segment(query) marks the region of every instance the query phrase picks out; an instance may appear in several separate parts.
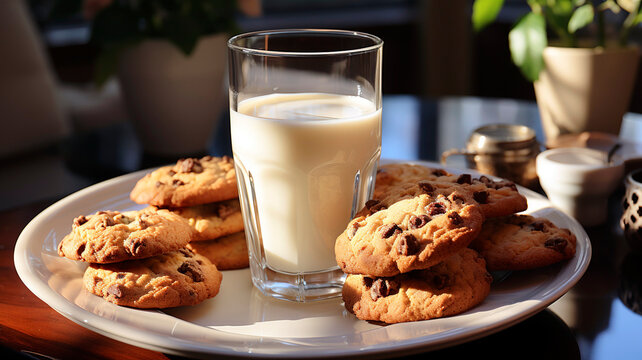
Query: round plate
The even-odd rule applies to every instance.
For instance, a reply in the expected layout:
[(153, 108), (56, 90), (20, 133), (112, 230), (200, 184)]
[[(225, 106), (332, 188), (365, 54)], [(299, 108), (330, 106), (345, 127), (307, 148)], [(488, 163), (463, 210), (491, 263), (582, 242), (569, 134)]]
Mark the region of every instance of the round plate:
[[(528, 213), (547, 218), (557, 225), (571, 230), (577, 237), (576, 256), (568, 261), (542, 269), (512, 273), (501, 281), (492, 285), (490, 294), (483, 303), (464, 313), (452, 317), (384, 326), (359, 320), (345, 310), (340, 299), (301, 304), (266, 298), (252, 286), (248, 269), (223, 272), (222, 286), (219, 295), (196, 306), (162, 310), (141, 310), (117, 306), (85, 291), (82, 285), (82, 277), (86, 264), (57, 256), (57, 244), (70, 230), (74, 217), (102, 210), (130, 210), (144, 207), (129, 201), (129, 193), (135, 184), (149, 169), (109, 180), (84, 189), (57, 202), (35, 217), (24, 229), (17, 241), (14, 256), (15, 265), (20, 278), (33, 293), (61, 314), (84, 327), (120, 341), (157, 351), (185, 356), (204, 357), (214, 355), (247, 356), (263, 358), (278, 357), (301, 358), (330, 357), (374, 354), (395, 356), (419, 351), (432, 350), (468, 341), (502, 330), (542, 310), (569, 290), (581, 277), (588, 267), (591, 255), (591, 246), (587, 234), (577, 222), (554, 208), (545, 197), (524, 188), (518, 188), (528, 199)], [(423, 162), (426, 166), (441, 167), (437, 164)], [(456, 174), (462, 170), (446, 169)]]

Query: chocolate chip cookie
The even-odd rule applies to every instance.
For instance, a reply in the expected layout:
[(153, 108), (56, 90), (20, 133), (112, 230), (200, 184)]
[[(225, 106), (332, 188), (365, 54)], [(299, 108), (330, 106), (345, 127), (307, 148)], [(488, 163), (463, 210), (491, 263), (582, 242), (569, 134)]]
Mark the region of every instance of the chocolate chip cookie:
[(489, 295), (492, 278), (486, 269), (484, 260), (473, 249), (465, 248), (436, 265), (426, 270), (418, 270), (391, 277), (371, 277), (363, 275), (348, 275), (343, 288), (342, 295), (347, 310), (356, 315), (358, 319), (390, 323), (396, 323), (431, 319), (455, 315), (471, 309), (481, 303)]
[(139, 308), (164, 308), (181, 306), (194, 305), (214, 296), (218, 293), (222, 279), (222, 275), (212, 263), (204, 257), (194, 253), (187, 249), (182, 249), (168, 253), (141, 260), (134, 260), (110, 264), (90, 264), (83, 277), (83, 284), (88, 291), (118, 305)]
[(238, 199), (233, 199), (224, 201), (188, 207), (178, 208), (170, 208), (169, 210), (187, 220), (196, 233), (191, 241), (202, 241), (215, 239), (227, 235), (243, 231), (244, 227), (240, 204)]
[(477, 250), (486, 259), (488, 270), (523, 270), (537, 268), (553, 264), (573, 257), (576, 249), (576, 237), (567, 229), (559, 228), (547, 219), (520, 214), (507, 217), (491, 219), (485, 222), (478, 237), (471, 243), (470, 247)]
[(189, 242), (194, 234), (193, 230), (185, 219), (166, 210), (142, 209), (144, 210), (123, 212), (115, 211), (100, 211), (90, 216), (79, 216), (74, 219), (71, 232), (62, 239), (58, 246), (58, 255), (74, 260), (79, 260), (94, 263), (111, 263), (134, 259), (146, 258), (182, 248)]
[(510, 215), (527, 209), (527, 200), (518, 190), (516, 185), (512, 182), (507, 180), (493, 180), (486, 176), (474, 177), (470, 174), (452, 174), (442, 169), (431, 168), (416, 164), (400, 163), (382, 165), (378, 170), (373, 198), (379, 201), (385, 205), (389, 205), (403, 198), (411, 197), (421, 193), (432, 193), (448, 195), (457, 189), (461, 196), (474, 199), (480, 206), (486, 218)]
[(199, 254), (207, 258), (216, 265), (219, 270), (225, 270), (238, 269), (248, 267), (249, 263), (248, 250), (244, 231), (217, 238), (212, 240), (192, 242), (186, 246), (195, 253)]
[(348, 224), (347, 228), (337, 239), (335, 243), (336, 261), (344, 272), (354, 274), (366, 274), (372, 276), (392, 276), (418, 269), (425, 269), (442, 261), (454, 253), (468, 245), (481, 229), (483, 218), (479, 205), (471, 201), (467, 201), (455, 191), (448, 196), (423, 194), (398, 201), (388, 207), (376, 201), (369, 201), (366, 206), (370, 214), (356, 217)]
[(141, 204), (148, 204), (164, 208), (186, 207), (232, 199), (238, 197), (236, 178), (233, 159), (227, 156), (219, 157), (206, 156), (200, 159), (193, 158), (181, 159), (175, 165), (162, 167), (146, 175), (139, 180), (130, 194), (131, 201)]

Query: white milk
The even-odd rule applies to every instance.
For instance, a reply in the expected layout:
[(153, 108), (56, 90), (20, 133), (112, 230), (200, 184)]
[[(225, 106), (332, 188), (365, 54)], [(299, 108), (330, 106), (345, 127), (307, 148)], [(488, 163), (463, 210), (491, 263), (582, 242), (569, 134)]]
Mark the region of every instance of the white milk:
[(355, 176), (360, 171), (362, 181), (372, 172), (380, 155), (381, 137), (381, 110), (376, 110), (372, 102), (359, 97), (313, 93), (298, 94), (276, 94), (247, 99), (238, 104), (238, 112), (231, 111), (231, 133), (235, 162), (250, 173), (255, 187), (256, 203), (267, 263), (272, 269), (285, 272), (310, 272), (326, 270), (337, 266), (334, 254), (334, 244), (337, 236), (344, 230), (351, 217)]

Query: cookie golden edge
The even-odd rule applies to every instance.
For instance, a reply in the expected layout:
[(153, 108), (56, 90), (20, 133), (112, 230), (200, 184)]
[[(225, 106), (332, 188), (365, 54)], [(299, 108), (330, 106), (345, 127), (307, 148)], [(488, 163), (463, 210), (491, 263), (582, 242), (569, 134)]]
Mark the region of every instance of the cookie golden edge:
[[(147, 173), (136, 183), (129, 196), (132, 201), (139, 204), (148, 204), (163, 208), (192, 206), (232, 199), (238, 197), (234, 164), (233, 160), (230, 156), (215, 157), (207, 155), (201, 158), (193, 158), (179, 159), (176, 164), (164, 166)], [(198, 184), (193, 184), (194, 179), (198, 179)]]
[(64, 236), (57, 248), (58, 255), (69, 259), (83, 261), (91, 263), (112, 263), (135, 259), (140, 259), (158, 255), (184, 247), (193, 237), (195, 233), (186, 220), (166, 210), (143, 209), (128, 211), (99, 211), (88, 216), (81, 215), (74, 219), (71, 232)]
[(481, 232), (469, 246), (481, 254), (486, 260), (488, 269), (492, 271), (510, 271), (531, 270), (548, 266), (573, 258), (576, 252), (577, 240), (575, 236), (570, 230), (556, 226), (553, 222), (547, 219), (526, 214), (515, 214), (505, 217), (490, 219), (484, 225)]
[(117, 305), (142, 309), (167, 308), (196, 305), (218, 294), (222, 280), (222, 273), (206, 258), (185, 249), (142, 260), (133, 260), (119, 263), (107, 264), (89, 264), (83, 276), (83, 286), (89, 292)]
[(246, 268), (249, 266), (249, 257), (246, 239), (244, 230), (236, 233), (210, 240), (204, 241), (198, 241), (192, 242), (186, 246), (190, 250), (207, 258), (216, 265), (219, 270), (232, 270)]
[(466, 248), (439, 264), (425, 270), (419, 270), (391, 277), (374, 277), (358, 274), (347, 275), (342, 291), (342, 297), (345, 308), (359, 319), (390, 324), (434, 319), (456, 315), (472, 309), (481, 304), (490, 292), (492, 277), (486, 269), (484, 259), (472, 249)]
[[(346, 229), (335, 241), (335, 259), (343, 272), (350, 274), (367, 274), (373, 276), (391, 276), (419, 269), (425, 269), (438, 263), (460, 250), (468, 246), (477, 235), (481, 229), (484, 218), (478, 205), (474, 203), (467, 203), (457, 204), (459, 210), (440, 214), (425, 225), (426, 229), (411, 229), (410, 224), (406, 224), (415, 214), (402, 212), (401, 216), (406, 219), (400, 228), (401, 234), (395, 234), (393, 246), (379, 237), (383, 227), (388, 225), (373, 221), (373, 218), (388, 211), (395, 212), (415, 203), (437, 202), (447, 198), (442, 195), (435, 197), (423, 194), (413, 198), (403, 199), (387, 208), (378, 210), (372, 214), (355, 218), (348, 225)], [(403, 254), (396, 250), (401, 244), (402, 238), (408, 231), (417, 241), (417, 252), (410, 254)], [(356, 231), (366, 231), (361, 242), (355, 245), (352, 237), (357, 235)], [(450, 218), (452, 212), (456, 213), (457, 217), (461, 223), (456, 225)], [(424, 237), (417, 232), (428, 230), (431, 237)]]

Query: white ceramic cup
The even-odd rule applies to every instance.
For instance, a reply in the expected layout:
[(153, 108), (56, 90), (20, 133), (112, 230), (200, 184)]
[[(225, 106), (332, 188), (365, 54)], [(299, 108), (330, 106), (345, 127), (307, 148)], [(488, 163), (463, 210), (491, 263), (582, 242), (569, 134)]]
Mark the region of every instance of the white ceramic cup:
[(570, 147), (547, 150), (538, 155), (536, 162), (537, 173), (542, 187), (553, 204), (567, 214), (573, 217), (585, 226), (594, 226), (604, 223), (607, 217), (608, 203), (608, 198), (622, 180), (624, 168), (622, 158), (613, 156), (612, 162), (607, 162), (607, 152), (584, 148)]

